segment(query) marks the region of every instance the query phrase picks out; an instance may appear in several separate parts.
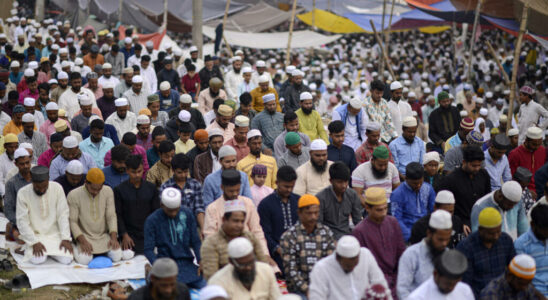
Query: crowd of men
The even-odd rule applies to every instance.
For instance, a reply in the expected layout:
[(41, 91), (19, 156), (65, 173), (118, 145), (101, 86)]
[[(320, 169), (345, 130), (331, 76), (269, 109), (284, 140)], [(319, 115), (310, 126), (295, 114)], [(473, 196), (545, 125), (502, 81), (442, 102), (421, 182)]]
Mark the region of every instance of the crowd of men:
[[(414, 31), (392, 34), (388, 53), (396, 79), (387, 71), (380, 71), (380, 47), (367, 35), (346, 36), (328, 47), (326, 56), (297, 52), (286, 66), (280, 52), (237, 49), (233, 57), (200, 55), (197, 47), (189, 46), (186, 57), (177, 45), (154, 46), (152, 41), (143, 42), (130, 29), (124, 32), (71, 27), (71, 23), (46, 19), (40, 22), (15, 15), (5, 20), (0, 35), (0, 186), (8, 240), (17, 243), (25, 260), (40, 266), (49, 257), (60, 263), (88, 265), (105, 256), (114, 262), (145, 255), (151, 265), (146, 286), (134, 292), (129, 299), (169, 298), (190, 300), (189, 289), (201, 289), (201, 299), (544, 299), (548, 294), (548, 201), (548, 148), (544, 147), (548, 115), (548, 58), (539, 45), (526, 42), (519, 57), (517, 99), (508, 119), (510, 91), (502, 72), (511, 73), (513, 38), (496, 31), (484, 33), (474, 49), (455, 55), (449, 34), (427, 35)], [(488, 39), (498, 46), (496, 55), (503, 62), (501, 70), (482, 41)], [(277, 279), (284, 279), (291, 295), (281, 295)]]

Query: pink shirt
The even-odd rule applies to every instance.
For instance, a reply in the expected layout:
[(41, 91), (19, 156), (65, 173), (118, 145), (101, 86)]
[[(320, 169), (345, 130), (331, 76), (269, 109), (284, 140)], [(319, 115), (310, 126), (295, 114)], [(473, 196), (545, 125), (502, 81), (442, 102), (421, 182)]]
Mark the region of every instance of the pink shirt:
[[(144, 170), (143, 177), (146, 178), (147, 171), (149, 170), (149, 166), (147, 158), (146, 152), (143, 147), (137, 145), (136, 144), (131, 154), (134, 155), (140, 155), (143, 159), (143, 166)], [(109, 150), (106, 154), (104, 158), (104, 166), (106, 167), (111, 165), (112, 163), (111, 154), (111, 150)]]
[[(45, 135), (49, 145), (50, 135), (56, 132), (54, 125), (50, 120), (46, 118), (45, 122), (40, 126), (39, 131)], [(68, 127), (71, 128), (70, 124), (69, 122), (65, 120), (65, 123), (66, 121)]]
[(259, 204), (266, 196), (267, 196), (271, 194), (273, 191), (273, 189), (265, 185), (258, 187), (258, 186), (254, 184), (250, 189), (253, 197), (253, 202), (257, 208)]
[(56, 154), (51, 148), (42, 153), (38, 159), (37, 164), (40, 166), (44, 166), (49, 168), (52, 161)]

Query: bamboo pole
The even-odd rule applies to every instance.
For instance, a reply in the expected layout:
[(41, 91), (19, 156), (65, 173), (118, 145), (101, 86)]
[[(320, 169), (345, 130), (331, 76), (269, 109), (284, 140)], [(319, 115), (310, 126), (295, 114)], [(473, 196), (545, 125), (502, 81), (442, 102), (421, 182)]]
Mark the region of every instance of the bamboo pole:
[(313, 0), (313, 7), (311, 16), (312, 18), (312, 27), (315, 28), (315, 14), (316, 4), (316, 0)]
[(372, 27), (375, 38), (381, 49), (381, 52), (383, 59), (381, 62), (385, 62), (390, 73), (394, 81), (396, 78), (386, 53), (386, 49), (385, 49), (381, 39), (372, 20), (370, 20), (370, 23)]
[(293, 31), (295, 15), (296, 13), (297, 0), (294, 0), (293, 3), (292, 8), (292, 12), (291, 16), (289, 32), (288, 37), (287, 47), (285, 64), (286, 66), (289, 65), (290, 61), (291, 53), (291, 43)]
[(229, 56), (231, 57), (235, 56), (233, 54), (233, 52), (228, 42), (227, 42), (224, 32), (225, 34), (226, 23), (229, 9), (230, 5), (230, 0), (227, 0), (225, 11), (223, 19), (223, 40), (228, 51)]
[(167, 32), (168, 20), (168, 0), (164, 0), (164, 4), (163, 21), (163, 25)]
[(511, 91), (509, 97), (509, 104), (507, 116), (508, 120), (508, 124), (511, 124), (505, 129), (507, 134), (511, 126), (513, 118), (513, 108), (514, 100), (516, 92), (516, 86), (517, 74), (519, 62), (519, 55), (521, 50), (521, 46), (527, 23), (529, 6), (529, 1), (524, 1), (524, 5), (522, 13), (520, 28), (517, 42), (516, 43), (514, 51), (514, 55), (512, 72), (511, 87), (510, 85)]
[(203, 13), (203, 9), (202, 0), (193, 0), (192, 3), (192, 41), (194, 45), (198, 48), (199, 57), (203, 57), (203, 36), (202, 27), (203, 21), (202, 17)]
[[(383, 32), (385, 23), (386, 5), (387, 0), (384, 0), (383, 3), (382, 21), (381, 26), (381, 32)], [(380, 77), (384, 79), (384, 60), (381, 59), (379, 70), (379, 73)], [(381, 41), (378, 41), (379, 45), (383, 45), (379, 42)]]
[(502, 73), (506, 84), (509, 85), (510, 85), (510, 80), (507, 73), (505, 72), (503, 67), (494, 49), (489, 41), (486, 42), (488, 48), (495, 60), (499, 68)]
[(468, 81), (470, 82), (472, 81), (471, 77), (472, 73), (472, 66), (471, 66), (473, 54), (472, 52), (473, 50), (473, 46), (475, 42), (475, 37), (477, 29), (479, 18), (481, 7), (483, 0), (478, 0), (478, 2), (475, 11), (474, 23), (473, 25), (472, 36), (470, 42), (469, 52), (470, 52), (468, 64)]
[[(388, 45), (390, 40), (390, 36), (392, 21), (393, 14), (395, 3), (396, 0), (392, 0), (392, 2), (390, 14), (388, 26), (388, 30), (385, 33), (385, 40), (384, 44), (387, 46), (387, 50), (389, 50)], [(396, 80), (395, 77), (394, 80)]]

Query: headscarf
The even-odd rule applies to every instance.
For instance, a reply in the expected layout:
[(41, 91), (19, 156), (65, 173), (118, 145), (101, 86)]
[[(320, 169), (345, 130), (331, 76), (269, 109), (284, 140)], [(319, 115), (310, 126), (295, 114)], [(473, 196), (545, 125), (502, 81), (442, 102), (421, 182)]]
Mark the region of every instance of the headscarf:
[(481, 133), (483, 137), (485, 142), (489, 140), (490, 140), (490, 134), (489, 129), (485, 126), (484, 133), (483, 131), (482, 133), (479, 127), (482, 123), (485, 125), (485, 121), (482, 117), (478, 117), (475, 122), (475, 126), (474, 130), (475, 130)]

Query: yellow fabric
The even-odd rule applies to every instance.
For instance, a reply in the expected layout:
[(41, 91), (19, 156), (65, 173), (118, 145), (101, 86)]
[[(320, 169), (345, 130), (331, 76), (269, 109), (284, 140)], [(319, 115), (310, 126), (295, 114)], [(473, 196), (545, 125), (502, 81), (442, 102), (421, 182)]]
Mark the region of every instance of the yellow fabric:
[(326, 133), (323, 122), (319, 113), (315, 109), (308, 115), (304, 114), (301, 108), (294, 112), (298, 116), (299, 124), (299, 131), (307, 135), (310, 139), (312, 141), (316, 139), (323, 139), (329, 145), (329, 140)]
[(316, 196), (308, 194), (305, 194), (299, 198), (298, 204), (298, 208), (300, 208), (312, 205), (320, 205), (319, 199)]
[(282, 111), (280, 105), (279, 98), (278, 94), (274, 88), (270, 87), (268, 89), (266, 92), (262, 92), (261, 87), (256, 87), (258, 88), (253, 89), (250, 93), (252, 97), (252, 108), (257, 112), (262, 112), (264, 108), (264, 103), (262, 98), (263, 96), (271, 93), (275, 95), (276, 97), (276, 111), (280, 112)]
[(93, 184), (103, 184), (105, 180), (105, 178), (104, 174), (102, 170), (98, 168), (90, 168), (86, 176), (86, 180)]
[(386, 192), (384, 188), (376, 187), (369, 187), (365, 192), (366, 203), (372, 205), (378, 205), (385, 204), (387, 201)]
[(434, 34), (442, 32), (447, 30), (451, 28), (450, 26), (427, 26), (423, 27), (420, 27), (419, 30), (420, 32), (430, 34)]
[[(315, 21), (314, 26), (325, 31), (336, 33), (371, 33), (366, 31), (356, 24), (350, 20), (346, 18), (337, 15), (324, 10), (316, 9), (314, 11), (315, 16)], [(312, 11), (306, 13), (297, 15), (300, 20), (308, 25), (312, 26)]]
[(261, 153), (259, 159), (250, 153), (245, 157), (237, 163), (236, 169), (243, 172), (247, 174), (250, 186), (254, 185), (251, 174), (252, 172), (252, 168), (257, 164), (261, 164), (267, 166), (267, 174), (266, 179), (264, 185), (276, 190), (276, 181), (277, 167), (276, 160), (271, 156), (266, 155)]
[(9, 134), (4, 135), (3, 140), (4, 138), (4, 142), (2, 143), (13, 143), (18, 142), (18, 138), (16, 134), (11, 133), (7, 133)]
[(12, 119), (11, 121), (6, 124), (3, 130), (3, 135), (5, 136), (9, 134), (10, 133), (17, 135), (22, 132), (23, 132), (23, 128), (22, 124), (19, 126), (15, 125), (15, 124)]
[(502, 217), (498, 210), (492, 207), (487, 207), (480, 212), (478, 219), (479, 225), (480, 227), (489, 228), (494, 228), (501, 225), (502, 223)]
[(181, 153), (185, 154), (195, 147), (195, 142), (191, 139), (190, 139), (186, 141), (188, 142), (184, 143), (179, 139), (174, 143), (175, 147), (175, 153), (177, 154)]

